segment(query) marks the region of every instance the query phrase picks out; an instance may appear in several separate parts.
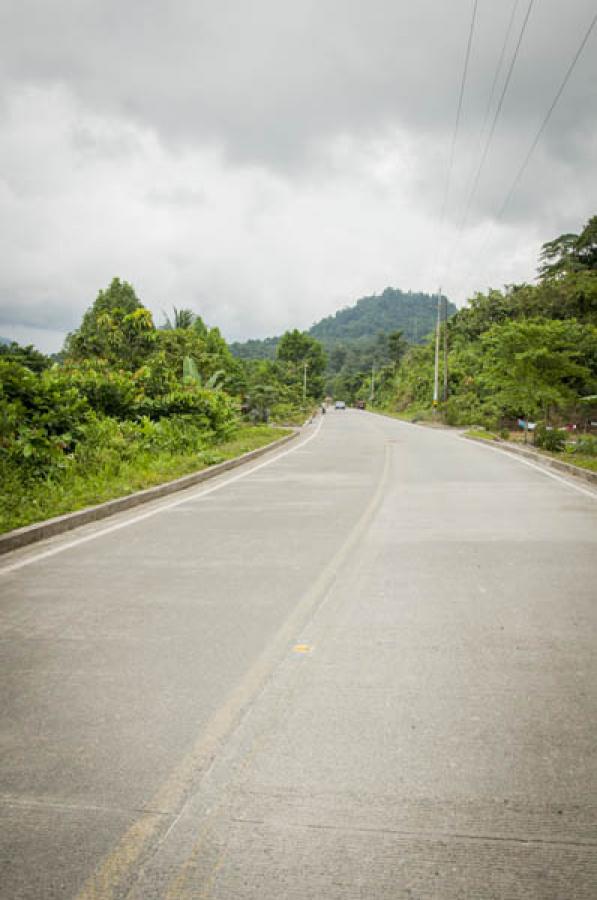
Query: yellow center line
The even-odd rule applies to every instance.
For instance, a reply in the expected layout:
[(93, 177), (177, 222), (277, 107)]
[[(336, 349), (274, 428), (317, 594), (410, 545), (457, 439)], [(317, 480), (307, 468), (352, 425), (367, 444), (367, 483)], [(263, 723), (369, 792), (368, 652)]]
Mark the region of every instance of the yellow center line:
[(87, 881), (75, 900), (114, 900), (120, 892), (119, 888), (129, 877), (134, 868), (138, 868), (144, 852), (167, 837), (177, 823), (184, 810), (185, 798), (210, 766), (220, 747), (237, 723), (243, 712), (264, 686), (281, 658), (285, 656), (293, 637), (302, 631), (305, 623), (315, 607), (324, 600), (335, 580), (338, 572), (360, 541), (383, 498), (390, 470), (390, 448), (386, 445), (382, 473), (375, 492), (355, 527), (307, 592), (303, 596), (265, 651), (248, 671), (199, 736), (191, 750), (173, 770), (168, 778), (147, 804), (148, 809), (179, 811), (166, 830), (164, 824), (165, 817), (148, 811), (142, 815), (125, 833), (116, 846)]

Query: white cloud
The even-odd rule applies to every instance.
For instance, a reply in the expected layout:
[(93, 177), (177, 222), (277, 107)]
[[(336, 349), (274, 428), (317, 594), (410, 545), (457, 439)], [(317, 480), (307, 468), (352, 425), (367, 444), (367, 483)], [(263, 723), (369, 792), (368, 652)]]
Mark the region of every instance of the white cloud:
[(305, 327), (336, 308), (387, 286), (435, 291), (438, 282), (457, 303), (478, 288), (532, 278), (540, 243), (565, 230), (577, 230), (594, 211), (597, 129), (590, 113), (594, 90), (595, 57), (588, 49), (501, 224), (494, 217), (588, 20), (589, 2), (581, 0), (565, 16), (556, 0), (547, 0), (534, 14), (512, 86), (466, 226), (457, 232), (474, 165), (489, 86), (509, 8), (481, 5), (444, 229), (437, 229), (470, 4), (445, 5), (427, 0), (412, 8), (377, 0), (365, 8), (355, 0), (287, 5), (261, 0), (250, 7), (229, 2), (177, 5), (175, 14), (158, 3), (145, 4), (142, 30), (139, 7), (88, 3), (78, 17), (60, 0), (47, 9), (24, 1), (13, 8), (15, 31), (21, 14), (30, 16), (27, 45), (17, 57), (9, 34), (3, 58), (5, 89), (0, 125), (0, 335), (31, 335), (43, 349), (57, 349), (57, 335), (77, 326), (84, 310), (114, 275), (128, 279), (159, 319), (161, 308), (191, 306), (232, 339), (276, 333), (287, 327)]

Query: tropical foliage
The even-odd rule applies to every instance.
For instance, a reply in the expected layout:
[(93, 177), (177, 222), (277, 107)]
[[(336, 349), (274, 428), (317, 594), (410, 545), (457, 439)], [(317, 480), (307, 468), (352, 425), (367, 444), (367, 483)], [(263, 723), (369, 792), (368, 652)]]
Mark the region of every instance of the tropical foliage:
[[(131, 285), (116, 278), (101, 292), (83, 317), (80, 327), (68, 336), (60, 362), (53, 361), (31, 347), (22, 348), (13, 343), (0, 347), (0, 489), (2, 493), (1, 530), (70, 508), (69, 503), (87, 502), (139, 486), (139, 474), (144, 471), (149, 482), (206, 465), (215, 446), (229, 445), (240, 434), (248, 445), (274, 437), (276, 432), (256, 429), (248, 436), (242, 415), (250, 422), (304, 418), (306, 408), (321, 396), (325, 358), (318, 342), (297, 332), (282, 340), (279, 359), (268, 363), (243, 362), (233, 357), (218, 328), (210, 328), (192, 311), (177, 308), (161, 328), (156, 328), (149, 310), (142, 304)], [(304, 398), (304, 362), (308, 368), (307, 392)]]
[[(388, 287), (381, 294), (361, 298), (352, 306), (346, 307), (314, 324), (306, 334), (320, 341), (327, 355), (328, 363), (325, 375), (325, 393), (351, 402), (368, 397), (371, 392), (371, 376), (374, 371), (374, 380), (381, 385), (395, 372), (396, 366), (410, 343), (423, 343), (435, 326), (437, 311), (437, 297), (422, 293), (406, 292)], [(263, 340), (250, 340), (244, 343), (233, 343), (230, 350), (240, 359), (275, 359), (281, 337), (271, 337)], [(447, 301), (448, 316), (455, 315), (456, 307)]]
[[(582, 400), (597, 393), (597, 217), (593, 217), (580, 234), (567, 234), (545, 244), (541, 251), (538, 280), (535, 285), (521, 284), (477, 294), (448, 321), (448, 397), (440, 408), (450, 424), (485, 424), (497, 426), (503, 421), (529, 418), (546, 421), (585, 420), (592, 418), (591, 403)], [(385, 382), (377, 400), (390, 409), (424, 415), (431, 413), (434, 375), (434, 342), (430, 339), (425, 346), (411, 348), (403, 355), (394, 375)]]

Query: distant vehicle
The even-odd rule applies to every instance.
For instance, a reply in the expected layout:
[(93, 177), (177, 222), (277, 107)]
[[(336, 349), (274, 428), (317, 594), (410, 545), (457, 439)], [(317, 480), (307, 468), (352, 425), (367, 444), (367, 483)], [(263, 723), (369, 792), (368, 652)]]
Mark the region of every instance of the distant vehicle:
[(340, 409), (344, 410), (346, 408), (346, 404), (345, 401), (339, 400), (338, 399), (335, 403), (335, 409), (340, 410)]
[(366, 404), (364, 400), (357, 400), (355, 403), (355, 407), (356, 409), (360, 409), (362, 410), (366, 408)]

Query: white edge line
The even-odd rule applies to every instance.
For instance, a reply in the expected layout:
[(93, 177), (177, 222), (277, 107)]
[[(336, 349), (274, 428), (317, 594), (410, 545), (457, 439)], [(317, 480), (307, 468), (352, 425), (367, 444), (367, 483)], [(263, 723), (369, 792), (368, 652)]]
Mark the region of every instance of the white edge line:
[(135, 524), (167, 510), (174, 508), (196, 499), (200, 499), (231, 484), (236, 482), (302, 448), (318, 435), (323, 423), (322, 416), (315, 431), (304, 440), (266, 460), (238, 474), (207, 488), (200, 488), (175, 501), (156, 506), (155, 508), (76, 539), (59, 545), (37, 554), (18, 561), (10, 565), (0, 568), (0, 576), (8, 574), (24, 567), (103, 536)]
[(484, 447), (500, 454), (509, 459), (528, 466), (578, 492), (579, 492), (597, 501), (597, 492), (588, 488), (585, 488), (568, 479), (576, 477), (572, 474), (567, 478), (554, 473), (546, 466), (542, 466), (525, 459), (517, 454), (507, 451), (488, 442), (473, 439), (469, 439), (461, 433), (457, 433), (441, 429), (430, 429), (421, 424), (395, 418), (391, 416), (386, 417), (403, 425), (412, 425), (438, 434), (442, 434), (451, 438), (463, 438), (473, 444)]
[[(509, 459), (530, 467), (576, 491), (597, 500), (597, 494), (596, 492), (578, 485), (564, 477), (555, 474), (546, 467), (539, 465), (521, 457), (517, 454), (508, 451), (494, 446), (490, 443), (478, 441), (472, 441), (470, 442), (499, 453)], [(571, 474), (570, 478), (575, 477)]]

